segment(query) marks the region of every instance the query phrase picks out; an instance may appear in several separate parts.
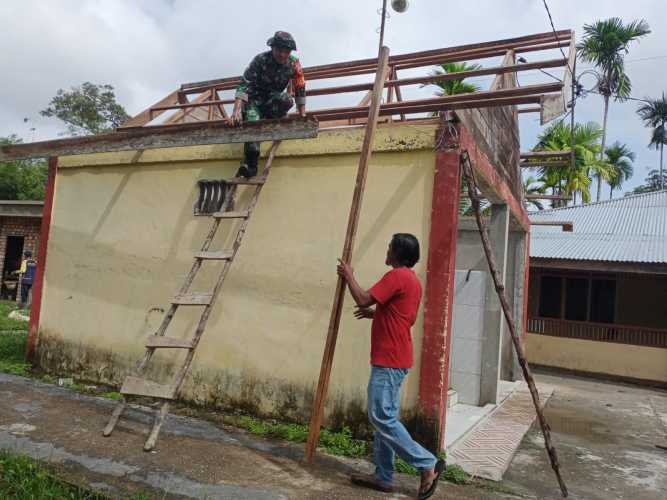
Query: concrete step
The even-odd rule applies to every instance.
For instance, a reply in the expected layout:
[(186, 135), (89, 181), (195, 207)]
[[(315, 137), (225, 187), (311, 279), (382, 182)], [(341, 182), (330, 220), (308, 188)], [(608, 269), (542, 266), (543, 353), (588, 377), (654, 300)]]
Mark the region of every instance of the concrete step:
[(458, 395), (457, 391), (453, 389), (449, 389), (448, 391), (447, 402), (447, 407), (450, 408), (457, 404), (458, 404)]

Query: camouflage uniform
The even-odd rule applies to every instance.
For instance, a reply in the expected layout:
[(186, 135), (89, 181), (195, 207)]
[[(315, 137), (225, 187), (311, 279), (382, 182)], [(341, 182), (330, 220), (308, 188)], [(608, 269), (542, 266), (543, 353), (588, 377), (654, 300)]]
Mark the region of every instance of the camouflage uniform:
[[(298, 58), (291, 54), (286, 65), (280, 64), (273, 56), (272, 51), (267, 51), (256, 56), (244, 72), (241, 81), (236, 90), (235, 98), (243, 101), (242, 110), (243, 121), (253, 122), (265, 118), (280, 118), (286, 115), (295, 102), (299, 105), (305, 105), (305, 78)], [(260, 144), (256, 142), (244, 144), (244, 161), (250, 172), (256, 172), (258, 160), (260, 153)], [(276, 42), (276, 38), (281, 34), (290, 36), (291, 44), (288, 48), (296, 47), (290, 35), (279, 31), (275, 37), (269, 40), (268, 44), (276, 43), (278, 45), (287, 46)], [(290, 83), (294, 98), (286, 89)]]

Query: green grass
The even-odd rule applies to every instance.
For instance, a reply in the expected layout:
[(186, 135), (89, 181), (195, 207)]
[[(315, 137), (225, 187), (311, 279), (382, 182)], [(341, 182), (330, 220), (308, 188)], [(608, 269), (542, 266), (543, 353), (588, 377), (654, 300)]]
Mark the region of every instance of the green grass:
[[(471, 482), (471, 478), (459, 465), (453, 464), (448, 464), (441, 477), (441, 480), (457, 484), (468, 484)], [(419, 471), (414, 467), (408, 464), (401, 459), (397, 457), (395, 463), (395, 470), (398, 472), (414, 475), (418, 475)], [(438, 458), (445, 459), (445, 454), (443, 453), (438, 455)]]
[[(242, 416), (230, 415), (224, 417), (223, 423), (244, 429), (253, 434), (257, 435), (274, 437), (284, 439), (288, 441), (300, 443), (306, 442), (308, 435), (308, 427), (304, 425), (262, 420), (251, 416)], [(355, 457), (362, 457), (368, 455), (368, 443), (362, 440), (354, 439), (349, 428), (345, 427), (340, 431), (333, 431), (323, 428), (320, 434), (319, 444), (326, 452), (336, 455)]]
[(67, 482), (55, 476), (39, 463), (27, 457), (14, 454), (4, 451), (0, 451), (0, 497), (21, 500), (46, 499), (64, 499), (81, 500), (106, 499), (106, 497)]
[[(53, 473), (43, 464), (28, 457), (5, 451), (0, 451), (0, 498), (6, 499), (25, 500), (110, 500), (110, 497), (73, 483), (69, 482)], [(129, 500), (147, 500), (150, 498), (144, 491), (130, 495)]]
[[(28, 322), (9, 319), (8, 316), (11, 312), (18, 309), (15, 303), (3, 301), (4, 302), (0, 302), (0, 333), (4, 333), (10, 331), (27, 331), (28, 327)], [(28, 311), (20, 311), (25, 315)]]

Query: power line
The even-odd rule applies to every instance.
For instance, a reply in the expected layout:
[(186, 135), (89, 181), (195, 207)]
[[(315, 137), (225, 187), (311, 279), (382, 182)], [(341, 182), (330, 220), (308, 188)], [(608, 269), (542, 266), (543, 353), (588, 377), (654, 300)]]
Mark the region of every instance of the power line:
[[(560, 42), (558, 37), (550, 10), (546, 0), (542, 0), (547, 13), (548, 17), (555, 39), (559, 44), (559, 49), (564, 59), (568, 59), (564, 52), (562, 47), (560, 46)], [(574, 75), (572, 70), (568, 62), (567, 68), (571, 75), (574, 80)]]
[[(630, 96), (626, 97), (619, 96), (617, 95), (611, 94), (610, 97), (614, 97), (615, 99), (624, 100), (629, 100), (641, 102), (645, 102), (643, 103), (649, 102), (651, 102), (646, 99), (643, 99)], [(594, 90), (584, 90), (585, 93), (590, 93), (602, 96), (604, 96), (604, 94)]]

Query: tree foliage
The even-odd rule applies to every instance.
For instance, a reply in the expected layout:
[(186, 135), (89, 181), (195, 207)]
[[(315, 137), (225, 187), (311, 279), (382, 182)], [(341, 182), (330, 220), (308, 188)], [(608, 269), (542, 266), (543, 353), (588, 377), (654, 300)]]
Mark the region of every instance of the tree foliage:
[(584, 38), (577, 48), (581, 59), (585, 62), (591, 63), (600, 71), (598, 89), (603, 96), (613, 96), (619, 100), (623, 100), (629, 96), (631, 91), (631, 81), (625, 72), (624, 57), (628, 53), (630, 44), (651, 33), (648, 23), (644, 20), (636, 20), (625, 24), (620, 18), (616, 17), (584, 25)]
[(67, 124), (69, 134), (74, 135), (100, 134), (108, 131), (123, 124), (129, 117), (124, 108), (117, 103), (112, 85), (99, 85), (89, 82), (85, 82), (78, 87), (72, 87), (68, 92), (60, 88), (51, 100), (48, 107), (40, 112), (42, 116), (58, 118)]
[[(44, 160), (21, 160), (17, 161), (0, 161), (0, 199), (5, 200), (43, 200), (44, 198), (48, 167)], [(0, 138), (0, 145), (13, 144), (23, 142), (15, 135), (11, 135), (10, 137)]]
[[(480, 89), (477, 85), (466, 82), (462, 79), (456, 79), (437, 82), (433, 84), (440, 88), (434, 93), (439, 96), (445, 96), (476, 92)], [(481, 69), (482, 66), (478, 64), (469, 64), (465, 62), (459, 63), (446, 63), (438, 66), (430, 75), (435, 76), (446, 74), (457, 73)]]
[(617, 141), (605, 150), (607, 162), (611, 170), (607, 182), (610, 187), (610, 199), (612, 198), (614, 190), (620, 188), (624, 182), (630, 179), (634, 173), (633, 162), (635, 159), (635, 154), (630, 150), (628, 146)]
[[(629, 97), (632, 88), (630, 79), (625, 72), (624, 57), (628, 53), (630, 44), (651, 33), (648, 23), (644, 20), (636, 20), (626, 24), (619, 18), (611, 18), (606, 20), (584, 25), (584, 38), (578, 46), (579, 54), (582, 60), (593, 64), (596, 69), (597, 81), (597, 89), (603, 97), (603, 116), (600, 160), (606, 150), (606, 138), (608, 115), (610, 99), (613, 95), (615, 100), (622, 101)], [(601, 199), (602, 177), (598, 177), (597, 188), (597, 201)]]
[[(541, 181), (556, 194), (574, 198), (578, 193), (585, 204), (590, 201), (590, 192), (591, 176), (607, 179), (611, 177), (611, 169), (606, 160), (599, 160), (597, 156), (600, 150), (600, 140), (602, 136), (602, 130), (599, 125), (593, 122), (583, 124), (575, 124), (574, 135), (575, 163), (574, 167), (541, 167), (539, 171)], [(538, 138), (534, 151), (566, 151), (572, 149), (572, 128), (561, 120), (547, 128)]]
[(667, 186), (667, 174), (662, 173), (662, 184), (661, 183), (661, 176), (659, 170), (655, 169), (650, 171), (643, 184), (634, 188), (631, 193), (626, 193), (626, 195), (652, 192), (662, 190), (661, 185), (665, 185)]

